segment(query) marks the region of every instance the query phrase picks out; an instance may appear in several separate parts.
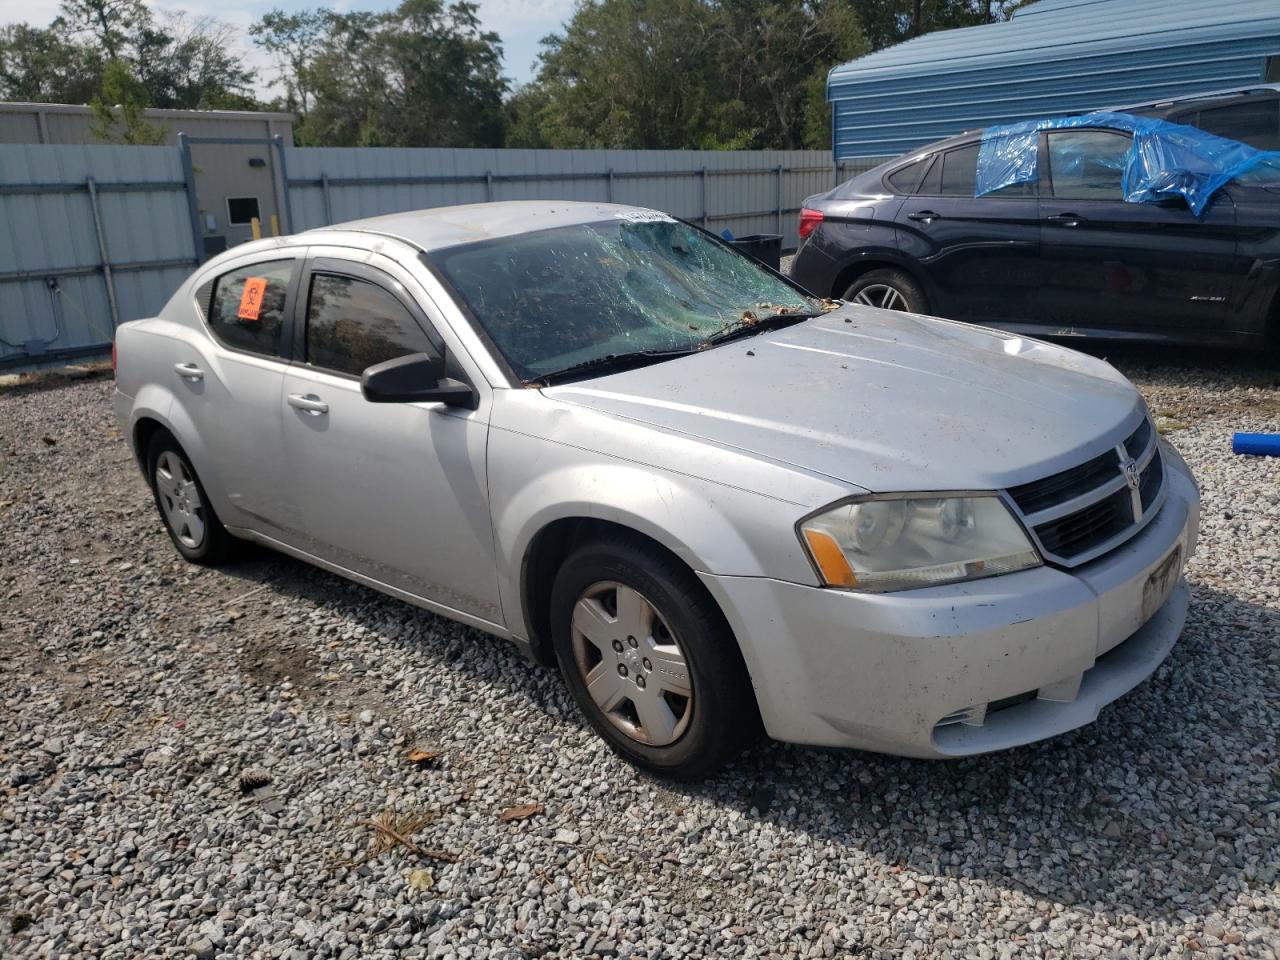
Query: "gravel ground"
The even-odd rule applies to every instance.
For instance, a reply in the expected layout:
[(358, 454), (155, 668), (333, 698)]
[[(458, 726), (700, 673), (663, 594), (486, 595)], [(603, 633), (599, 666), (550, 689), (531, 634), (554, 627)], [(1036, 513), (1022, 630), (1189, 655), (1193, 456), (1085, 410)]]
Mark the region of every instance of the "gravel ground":
[[(614, 758), (580, 721), (555, 674), (526, 664), (510, 646), (280, 556), (261, 553), (217, 572), (182, 563), (168, 541), (109, 412), (109, 380), (28, 384), (0, 395), (0, 778), (0, 956), (358, 957), (777, 957), (1275, 956), (1280, 940), (1280, 649), (1280, 460), (1231, 456), (1231, 431), (1280, 429), (1280, 375), (1238, 357), (1130, 351), (1119, 358), (1198, 473), (1205, 495), (1202, 547), (1188, 569), (1195, 599), (1186, 634), (1161, 670), (1089, 728), (1028, 749), (946, 764), (766, 744), (703, 786), (672, 786), (638, 774)], [(421, 851), (372, 845), (381, 834), (358, 821), (383, 818)], [(500, 816), (526, 803), (526, 819)], [(440, 755), (413, 763), (411, 749)]]

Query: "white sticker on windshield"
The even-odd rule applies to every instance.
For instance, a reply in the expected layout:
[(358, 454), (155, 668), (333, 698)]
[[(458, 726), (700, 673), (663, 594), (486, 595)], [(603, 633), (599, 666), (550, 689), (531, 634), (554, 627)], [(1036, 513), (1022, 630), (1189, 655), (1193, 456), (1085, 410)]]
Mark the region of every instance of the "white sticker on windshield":
[(624, 211), (614, 214), (617, 218), (636, 223), (655, 222), (666, 222), (675, 223), (675, 219), (664, 213), (653, 211)]

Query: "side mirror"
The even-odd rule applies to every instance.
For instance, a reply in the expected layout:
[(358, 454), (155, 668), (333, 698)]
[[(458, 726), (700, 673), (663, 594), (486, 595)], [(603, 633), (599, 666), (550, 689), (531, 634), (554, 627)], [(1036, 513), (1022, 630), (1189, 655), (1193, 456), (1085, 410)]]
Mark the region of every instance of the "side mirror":
[(441, 402), (445, 404), (475, 410), (478, 405), (478, 395), (472, 385), (462, 380), (447, 376), (444, 358), (423, 353), (416, 353), (386, 361), (366, 368), (361, 377), (362, 394), (369, 402), (380, 403)]

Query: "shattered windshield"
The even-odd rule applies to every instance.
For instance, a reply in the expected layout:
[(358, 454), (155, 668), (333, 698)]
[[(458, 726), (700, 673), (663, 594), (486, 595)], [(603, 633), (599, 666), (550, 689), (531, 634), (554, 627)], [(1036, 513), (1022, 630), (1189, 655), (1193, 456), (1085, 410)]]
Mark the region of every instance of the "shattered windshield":
[(681, 352), (698, 349), (727, 328), (770, 315), (813, 312), (820, 306), (762, 266), (694, 228), (658, 214), (634, 214), (597, 222), (554, 228), (490, 241), (447, 248), (429, 254), (517, 375), (527, 382), (586, 363), (629, 354)]

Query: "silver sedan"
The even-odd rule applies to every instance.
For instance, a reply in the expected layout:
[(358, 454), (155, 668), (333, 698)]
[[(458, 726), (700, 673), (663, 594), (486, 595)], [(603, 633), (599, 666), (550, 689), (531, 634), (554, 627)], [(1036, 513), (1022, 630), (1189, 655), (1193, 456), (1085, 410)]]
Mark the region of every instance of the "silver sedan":
[(534, 660), (558, 666), (594, 730), (631, 763), (673, 777), (702, 777), (758, 737), (927, 757), (955, 757), (1021, 745), (1083, 725), (1154, 671), (1179, 637), (1189, 601), (1181, 567), (1196, 545), (1199, 493), (1185, 462), (1155, 431), (1138, 391), (1105, 362), (1049, 344), (931, 318), (819, 300), (695, 227), (650, 210), (603, 204), (528, 202), (462, 206), (387, 216), (240, 246), (199, 267), (157, 316), (124, 324), (117, 335), (117, 412), (177, 550), (196, 563), (227, 561), (241, 540), (255, 541), (516, 643)]

